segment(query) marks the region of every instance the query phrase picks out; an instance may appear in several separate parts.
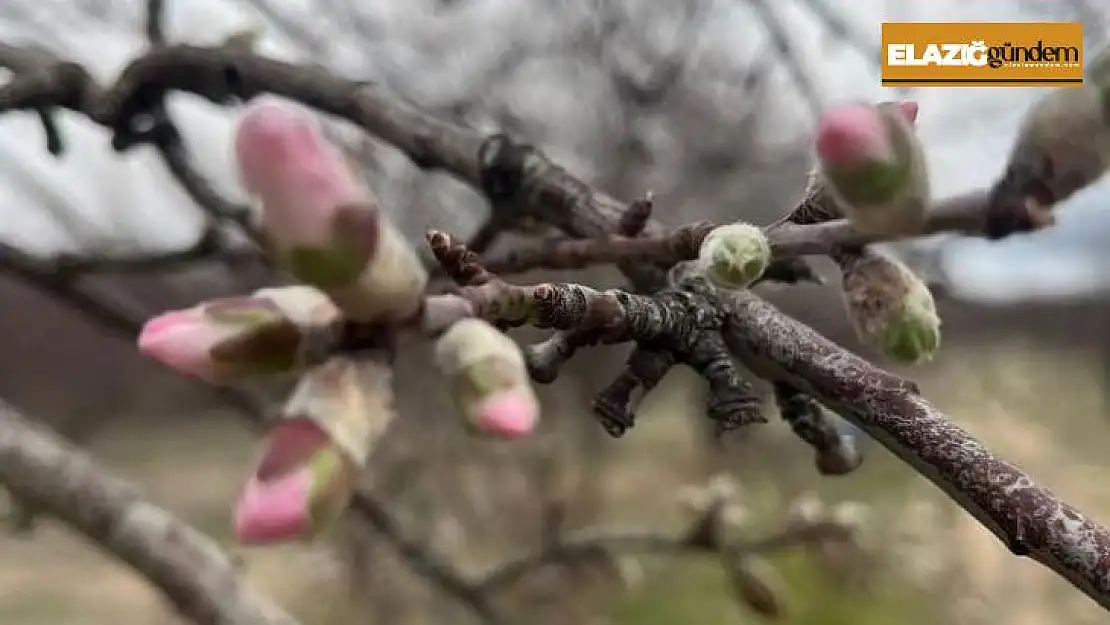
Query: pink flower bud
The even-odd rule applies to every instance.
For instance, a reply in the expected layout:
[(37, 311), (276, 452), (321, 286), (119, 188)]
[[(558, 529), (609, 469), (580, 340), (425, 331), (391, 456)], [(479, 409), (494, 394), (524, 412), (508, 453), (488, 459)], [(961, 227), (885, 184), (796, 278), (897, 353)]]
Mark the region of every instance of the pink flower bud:
[(183, 374), (212, 382), (221, 382), (240, 375), (292, 369), (297, 361), (301, 332), (270, 300), (250, 297), (233, 297), (209, 301), (192, 308), (164, 313), (149, 320), (142, 329), (138, 341), (138, 348), (141, 353)]
[(212, 382), (219, 381), (222, 377), (220, 368), (211, 355), (212, 348), (234, 333), (233, 329), (212, 322), (206, 318), (201, 307), (168, 312), (151, 319), (142, 328), (138, 341), (138, 348), (141, 353), (183, 374)]
[(929, 180), (923, 147), (915, 135), (913, 124), (917, 114), (917, 104), (911, 101), (881, 103), (877, 105), (859, 103), (842, 106), (828, 111), (819, 125), (816, 146), (827, 193), (836, 202), (837, 212), (848, 218), (859, 231), (872, 235), (905, 236), (919, 232), (924, 223), (929, 199)]
[(919, 102), (912, 100), (901, 100), (896, 103), (902, 114), (909, 123), (915, 124), (919, 111)]
[(291, 419), (276, 426), (265, 446), (263, 453), (237, 501), (234, 514), (234, 529), (238, 542), (247, 545), (258, 545), (313, 537), (339, 516), (349, 500), (357, 472), (356, 466), (333, 443), (329, 435), (311, 419)]
[(481, 431), (493, 436), (506, 439), (516, 439), (529, 435), (536, 427), (538, 420), (537, 406), (530, 394), (519, 388), (515, 388), (493, 394), (477, 401), (473, 407), (474, 417), (474, 426)]
[(271, 99), (260, 99), (248, 106), (239, 122), (235, 144), (243, 184), (262, 204), (262, 225), (270, 253), (287, 270), (300, 281), (325, 291), (349, 319), (365, 322), (405, 319), (419, 309), (428, 275), (414, 249), (386, 218), (369, 188), (360, 182), (344, 155), (323, 136), (314, 118), (306, 110)]
[(236, 505), (234, 516), (235, 535), (243, 544), (258, 544), (311, 539), (325, 531), (342, 513), (351, 498), (360, 472), (377, 441), (393, 419), (392, 370), (388, 365), (370, 360), (356, 360), (337, 357), (305, 372), (283, 408), (284, 419), (274, 427)]
[(338, 214), (342, 207), (368, 201), (366, 190), (360, 186), (340, 151), (324, 138), (315, 119), (307, 110), (269, 98), (259, 98), (246, 107), (239, 121), (235, 141), (236, 154), (243, 184), (263, 205), (263, 227), (272, 243), (282, 250), (298, 247), (326, 247), (331, 243)]
[(818, 127), (816, 145), (818, 155), (824, 167), (849, 168), (865, 166), (875, 161), (884, 161), (891, 158), (892, 147), (888, 137), (888, 131), (882, 120), (871, 105), (853, 104), (831, 110), (824, 115)]
[(477, 319), (464, 319), (457, 322), (439, 338), (436, 348), (436, 363), (448, 380), (450, 392), (468, 427), (479, 433), (499, 438), (516, 439), (532, 433), (539, 422), (539, 404), (531, 386), (523, 356), (515, 342), (488, 323)]

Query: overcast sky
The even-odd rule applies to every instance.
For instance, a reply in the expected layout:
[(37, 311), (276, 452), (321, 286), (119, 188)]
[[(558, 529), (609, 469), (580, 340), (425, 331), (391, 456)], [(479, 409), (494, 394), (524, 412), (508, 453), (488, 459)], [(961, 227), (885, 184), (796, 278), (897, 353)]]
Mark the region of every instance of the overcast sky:
[[(75, 116), (63, 115), (63, 131), (70, 150), (59, 160), (44, 152), (41, 129), (33, 115), (5, 115), (0, 122), (0, 237), (43, 255), (62, 250), (184, 247), (195, 238), (201, 221), (199, 213), (146, 148), (120, 156), (109, 151), (106, 132)], [(347, 36), (324, 28), (325, 62), (341, 71), (410, 81), (408, 90), (429, 100), (457, 98), (516, 39), (559, 39), (561, 18), (582, 20), (584, 0), (468, 0), (446, 17), (431, 0), (359, 0), (373, 23), (383, 26), (374, 38)], [(1101, 266), (1110, 256), (1110, 184), (1103, 183), (1065, 206), (1056, 230), (998, 243), (967, 241), (946, 246), (943, 263), (955, 289), (965, 296), (1000, 299), (1067, 295), (1106, 287), (1110, 282)], [(926, 145), (935, 193), (942, 196), (987, 184), (998, 174), (1020, 117), (1040, 92), (1035, 89), (992, 88), (918, 89), (921, 106), (920, 133)], [(0, 38), (11, 43), (35, 41), (81, 61), (106, 81), (143, 47), (139, 26), (139, 0), (6, 0), (12, 17), (0, 24)], [(827, 103), (861, 97), (886, 98), (870, 62), (822, 32), (801, 0), (781, 0), (771, 3), (805, 57)], [(1024, 3), (989, 0), (935, 0), (915, 3), (868, 0), (834, 0), (826, 4), (877, 45), (882, 20), (993, 20), (1046, 18)], [(212, 43), (238, 29), (263, 26), (262, 52), (289, 58), (305, 57), (306, 48), (294, 46), (251, 5), (260, 0), (169, 0), (171, 35), (178, 41)], [(231, 112), (179, 97), (172, 103), (201, 168), (230, 196), (243, 198), (230, 165)], [(747, 55), (753, 20), (743, 2), (716, 0), (714, 16), (698, 35), (721, 49)], [(301, 24), (315, 18), (307, 0), (270, 3)], [(652, 17), (645, 7), (642, 28), (665, 40), (667, 16)], [(782, 122), (802, 109), (786, 106), (780, 114), (784, 136), (793, 125)]]

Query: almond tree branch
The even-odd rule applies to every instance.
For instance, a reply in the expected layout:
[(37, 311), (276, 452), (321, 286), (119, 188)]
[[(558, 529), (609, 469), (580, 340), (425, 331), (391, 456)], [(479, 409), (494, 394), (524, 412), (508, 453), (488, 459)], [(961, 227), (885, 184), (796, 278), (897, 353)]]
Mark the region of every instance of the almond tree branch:
[[(105, 90), (97, 87), (87, 72), (75, 63), (63, 62), (39, 66), (36, 72), (18, 75), (0, 90), (0, 112), (62, 107), (84, 114), (95, 122), (112, 129), (118, 150), (152, 138), (143, 130), (150, 122), (150, 110), (168, 89), (188, 91), (221, 105), (267, 92), (286, 97), (352, 121), (405, 151), (419, 167), (443, 169), (484, 190), (494, 204), (507, 202), (523, 215), (546, 221), (558, 215), (556, 226), (576, 236), (602, 236), (608, 231), (596, 219), (584, 219), (561, 209), (585, 201), (604, 215), (620, 216), (627, 207), (619, 201), (590, 189), (539, 154), (502, 136), (486, 137), (474, 131), (432, 118), (372, 83), (352, 81), (234, 49), (175, 45), (152, 49), (122, 72), (116, 84)], [(664, 271), (651, 267), (629, 265), (621, 267), (636, 276), (644, 284), (665, 285)], [(528, 188), (522, 188), (518, 160), (527, 154), (534, 165)], [(661, 228), (656, 224), (645, 233), (662, 234)], [(0, 47), (0, 55), (6, 55), (9, 47)], [(543, 181), (542, 187), (533, 186), (532, 181)]]
[(1050, 568), (1105, 607), (1110, 607), (1110, 531), (1035, 483), (1033, 478), (995, 455), (969, 433), (950, 421), (943, 413), (899, 379), (829, 341), (811, 328), (782, 314), (774, 306), (748, 292), (733, 295), (734, 314), (726, 337), (730, 346), (752, 370), (786, 382), (816, 398), (859, 427), (940, 488), (1006, 544), (1014, 555), (1029, 557)]
[[(509, 202), (522, 214), (550, 224), (572, 237), (600, 238), (616, 232), (626, 205), (594, 189), (545, 157), (540, 151), (501, 135), (487, 136), (429, 116), (372, 84), (345, 80), (321, 72), (235, 50), (178, 45), (152, 50), (134, 61), (106, 91), (90, 90), (88, 76), (78, 65), (62, 63), (45, 72), (17, 78), (0, 90), (0, 111), (60, 106), (75, 110), (112, 129), (121, 148), (141, 137), (144, 119), (168, 90), (184, 90), (223, 104), (269, 91), (349, 120), (404, 151), (421, 167), (440, 167), (483, 191), (492, 203)], [(1110, 608), (1110, 533), (1034, 484), (1028, 476), (992, 456), (976, 439), (952, 424), (916, 393), (916, 388), (840, 348), (750, 293), (741, 293), (728, 305), (724, 337), (730, 349), (768, 380), (787, 383), (840, 412), (953, 497), (1019, 555), (1029, 556), (1053, 569), (1105, 607)], [(996, 237), (1040, 227), (1047, 197), (1038, 197), (1039, 207), (1020, 194), (991, 192), (987, 197), (986, 235)], [(618, 265), (640, 291), (660, 290), (667, 282), (659, 266), (623, 262)], [(801, 250), (821, 239), (799, 234), (792, 244)], [(708, 368), (716, 369), (717, 346), (701, 357)], [(660, 225), (649, 221), (644, 234), (654, 238), (664, 234)], [(458, 311), (466, 312), (470, 302), (457, 296)], [(645, 323), (648, 317), (630, 320), (630, 324)]]
[(244, 582), (225, 553), (212, 539), (160, 508), (139, 497), (134, 486), (111, 476), (84, 453), (56, 438), (46, 427), (30, 420), (0, 400), (0, 482), (20, 499), (34, 502), (37, 508), (50, 512), (152, 581), (181, 614), (202, 625), (297, 625), (297, 621)]
[[(650, 262), (668, 265), (696, 259), (704, 237), (719, 224), (703, 221), (680, 226), (661, 236), (640, 238), (617, 235), (586, 239), (562, 238), (529, 245), (525, 244), (501, 254), (483, 258), (483, 263), (489, 270), (502, 275), (545, 269), (563, 270), (585, 268), (593, 265), (623, 262)], [(872, 243), (900, 240), (896, 237), (868, 235), (860, 232), (846, 219), (836, 219), (820, 223), (800, 225), (785, 220), (763, 227), (781, 270), (790, 266), (785, 263), (798, 255), (826, 255), (841, 247), (856, 247)], [(990, 207), (986, 191), (974, 191), (940, 200), (932, 205), (924, 228), (910, 238), (946, 233), (986, 237)], [(780, 277), (773, 273), (767, 278), (781, 281), (790, 281), (796, 274), (788, 272)]]
[[(381, 501), (367, 488), (359, 488), (353, 496), (351, 508), (388, 542), (413, 570), (491, 625), (501, 623), (502, 619), (492, 604), (483, 593), (478, 592), (452, 564), (430, 551), (423, 545), (409, 538)], [(98, 298), (79, 289), (72, 280), (75, 276), (58, 271), (52, 264), (39, 261), (12, 247), (0, 243), (0, 271), (8, 272), (34, 288), (71, 306), (91, 318), (102, 327), (130, 342), (138, 336), (143, 321), (102, 301)], [(242, 413), (255, 427), (264, 428), (269, 421), (270, 410), (250, 394), (233, 387), (210, 387), (206, 385), (207, 390)]]
[[(160, 103), (151, 109), (143, 135), (143, 140), (153, 145), (174, 177), (210, 218), (196, 243), (186, 249), (162, 253), (137, 254), (111, 258), (71, 255), (57, 260), (67, 271), (92, 271), (145, 272), (162, 270), (180, 263), (204, 260), (224, 261), (233, 264), (264, 261), (257, 249), (246, 248), (229, 236), (229, 226), (233, 226), (257, 241), (257, 234), (249, 221), (250, 209), (225, 200), (191, 163), (183, 140), (164, 105)], [(45, 71), (61, 62), (46, 52), (22, 49), (0, 43), (0, 66), (13, 71), (12, 83)], [(47, 139), (48, 151), (56, 155), (64, 153), (65, 145), (55, 119), (52, 105), (37, 109)], [(146, 32), (156, 46), (162, 42), (162, 0), (150, 0)], [(96, 88), (90, 79), (82, 88), (93, 92)]]
[[(226, 244), (225, 225), (229, 220), (257, 240), (256, 233), (249, 223), (249, 209), (225, 201), (191, 165), (184, 143), (160, 101), (149, 110), (154, 122), (142, 138), (156, 146), (170, 171), (211, 219), (197, 244), (183, 251), (110, 258), (99, 256), (65, 256), (47, 262), (36, 259), (11, 246), (0, 246), (0, 266), (36, 288), (73, 305), (105, 327), (131, 341), (137, 336), (143, 320), (134, 319), (75, 287), (73, 282), (82, 274), (105, 271), (118, 272), (151, 271), (166, 269), (191, 260), (214, 259), (230, 263), (255, 262), (264, 259), (255, 248), (229, 248)], [(409, 538), (373, 493), (363, 487), (353, 497), (351, 507), (391, 544), (413, 570), (490, 624), (501, 623), (501, 618), (487, 598), (475, 590), (452, 565)], [(43, 79), (48, 83), (58, 80), (63, 83), (52, 104), (38, 109), (53, 154), (61, 153), (63, 145), (49, 108), (58, 106), (81, 111), (71, 103), (96, 100), (99, 89), (83, 69), (44, 53), (32, 52), (0, 42), (0, 67), (10, 68), (16, 75), (1, 90), (16, 89)], [(249, 395), (229, 387), (211, 389), (223, 400), (237, 408), (258, 425), (266, 420), (268, 411)], [(164, 41), (162, 24), (163, 0), (148, 0), (146, 33), (153, 45), (161, 45)], [(117, 143), (116, 148), (128, 147)]]
[[(725, 315), (723, 335), (728, 348), (751, 370), (767, 380), (783, 383), (819, 400), (855, 424), (940, 488), (1004, 542), (1014, 555), (1030, 557), (1056, 572), (1104, 606), (1110, 606), (1110, 531), (1040, 486), (1018, 468), (998, 458), (970, 434), (953, 423), (920, 395), (916, 385), (881, 369), (842, 348), (750, 292), (700, 294), (696, 288), (690, 298), (705, 297), (705, 307)], [(462, 295), (435, 296), (432, 306), (447, 306), (445, 298), (463, 298), (470, 313), (490, 320), (520, 323), (523, 309), (527, 323), (541, 327), (604, 329), (612, 342), (670, 337), (663, 341), (682, 340), (682, 326), (661, 328), (658, 335), (636, 335), (637, 328), (652, 327), (655, 318), (646, 304), (628, 304), (637, 296), (609, 290), (606, 296), (585, 294), (580, 300), (555, 294), (587, 288), (568, 284), (488, 288), (495, 280), (489, 277), (483, 285), (464, 287)], [(603, 422), (609, 417), (604, 400), (611, 389), (619, 387), (625, 426), (632, 422), (627, 408), (628, 388), (619, 382), (600, 394), (596, 407)], [(541, 293), (535, 310), (512, 305), (496, 294), (500, 293)], [(582, 323), (592, 302), (607, 301), (607, 306), (593, 306), (594, 318)], [(446, 247), (442, 235), (433, 238), (433, 246)]]
[[(218, 231), (228, 223), (233, 224), (256, 243), (261, 243), (258, 231), (251, 222), (251, 212), (248, 206), (236, 204), (224, 199), (192, 164), (184, 141), (172, 119), (163, 98), (151, 106), (147, 113), (149, 126), (146, 130), (146, 140), (154, 145), (167, 168), (185, 190), (209, 217), (208, 229)], [(164, 30), (165, 0), (147, 0), (145, 15), (145, 34), (151, 46), (159, 47), (167, 44)], [(139, 135), (134, 140), (143, 141)]]
[(691, 553), (716, 554), (725, 549), (744, 554), (768, 554), (788, 548), (833, 539), (844, 540), (850, 538), (848, 529), (836, 522), (823, 520), (783, 528), (763, 537), (733, 542), (704, 531), (707, 520), (699, 519), (688, 529), (678, 533), (655, 530), (609, 527), (591, 527), (571, 532), (556, 543), (538, 550), (518, 555), (494, 566), (480, 576), (480, 587), (487, 592), (496, 592), (517, 583), (531, 573), (551, 564), (569, 562), (601, 553), (609, 555), (626, 554), (670, 554), (686, 552)]

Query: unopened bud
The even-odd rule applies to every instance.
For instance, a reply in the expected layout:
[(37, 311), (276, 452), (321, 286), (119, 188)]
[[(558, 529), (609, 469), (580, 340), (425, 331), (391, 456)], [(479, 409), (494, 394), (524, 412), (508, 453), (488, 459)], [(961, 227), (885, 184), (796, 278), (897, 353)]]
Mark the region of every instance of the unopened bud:
[(699, 268), (712, 284), (721, 288), (738, 290), (746, 288), (760, 278), (771, 262), (771, 249), (770, 244), (763, 230), (755, 225), (739, 222), (716, 227), (705, 237), (700, 248), (698, 262)]
[(340, 311), (327, 295), (314, 287), (303, 285), (290, 285), (279, 287), (267, 287), (254, 291), (250, 297), (270, 301), (288, 318), (299, 327), (324, 326), (340, 318)]
[(248, 53), (254, 52), (257, 48), (258, 43), (262, 36), (260, 29), (248, 27), (234, 32), (226, 36), (222, 43), (223, 47), (239, 52)]
[[(191, 308), (163, 313), (147, 321), (139, 334), (138, 347), (141, 353), (187, 375), (213, 382), (223, 382), (244, 376), (293, 371), (305, 364), (302, 360), (305, 335), (305, 328), (289, 316), (275, 300), (267, 296), (244, 296), (211, 300)], [(326, 307), (325, 299), (316, 301), (319, 306)]]
[(863, 458), (856, 436), (850, 432), (839, 432), (836, 439), (836, 443), (820, 449), (816, 452), (815, 464), (819, 472), (823, 475), (834, 476), (845, 475), (852, 472), (862, 464)]
[(270, 254), (297, 279), (325, 291), (350, 319), (365, 322), (403, 319), (415, 313), (420, 306), (428, 276), (414, 249), (408, 244), (383, 213), (369, 188), (362, 182), (339, 149), (327, 141), (313, 116), (303, 109), (268, 98), (260, 98), (248, 105), (238, 124), (235, 141), (236, 156), (244, 186), (262, 204), (262, 227)]
[(939, 347), (941, 322), (931, 293), (925, 283), (900, 261), (867, 247), (861, 254), (845, 259), (842, 266), (844, 298), (849, 318), (860, 340), (881, 351), (889, 357), (908, 363), (917, 363), (931, 359)]
[(772, 621), (781, 621), (787, 617), (785, 585), (776, 568), (764, 559), (754, 555), (728, 556), (724, 566), (736, 599), (757, 614)]
[(336, 358), (306, 372), (283, 409), (284, 419), (274, 427), (236, 505), (234, 520), (236, 537), (242, 544), (262, 544), (314, 538), (332, 525), (346, 507), (357, 484), (358, 477), (374, 445), (394, 416), (390, 367), (376, 361)]
[(531, 384), (522, 352), (513, 340), (485, 321), (468, 318), (454, 323), (439, 339), (436, 346), (436, 361), (441, 371), (448, 379), (451, 395), (469, 427), (478, 432), (504, 438), (519, 438), (532, 432), (539, 421), (539, 404)]
[(929, 182), (924, 151), (914, 132), (913, 124), (917, 114), (917, 105), (912, 102), (889, 102), (876, 105), (858, 103), (835, 108), (824, 115), (817, 132), (816, 146), (819, 160), (828, 191), (836, 201), (837, 207), (862, 233), (889, 236), (913, 234), (923, 229), (929, 197)]

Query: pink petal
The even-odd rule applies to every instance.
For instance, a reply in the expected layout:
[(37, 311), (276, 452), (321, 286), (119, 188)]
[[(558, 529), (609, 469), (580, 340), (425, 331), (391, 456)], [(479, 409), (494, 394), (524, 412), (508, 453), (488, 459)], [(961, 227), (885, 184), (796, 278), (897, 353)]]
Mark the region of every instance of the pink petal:
[(181, 373), (209, 381), (218, 381), (219, 377), (218, 367), (210, 355), (210, 349), (220, 337), (211, 327), (204, 324), (191, 322), (187, 323), (156, 323), (152, 331), (145, 326), (138, 339), (138, 348), (141, 353)]
[(234, 515), (234, 531), (238, 542), (247, 545), (256, 545), (298, 539), (303, 537), (311, 528), (310, 507), (309, 501), (313, 478), (311, 467), (305, 467), (265, 483), (252, 475), (237, 503)]
[(235, 140), (236, 154), (244, 186), (263, 203), (264, 226), (280, 245), (318, 245), (327, 243), (337, 211), (342, 205), (366, 201), (365, 194), (338, 148), (330, 144), (320, 131), (315, 119), (309, 112), (297, 106), (280, 102), (270, 98), (260, 98), (247, 106), (239, 121)]
[(891, 149), (885, 128), (878, 114), (870, 105), (848, 105), (831, 110), (822, 118), (817, 133), (816, 146), (818, 154), (823, 165), (839, 168), (851, 168), (886, 158)]
[(898, 104), (900, 110), (904, 116), (911, 124), (915, 123), (919, 112), (919, 103), (914, 100), (902, 100), (898, 102)]
[(305, 418), (282, 419), (271, 431), (264, 446), (264, 452), (255, 469), (255, 477), (264, 481), (276, 478), (308, 461), (318, 452), (330, 444), (330, 437), (315, 421)]
[(149, 339), (162, 332), (186, 324), (196, 323), (201, 314), (199, 309), (194, 308), (192, 309), (178, 310), (165, 312), (150, 319), (145, 323), (140, 333), (140, 341), (145, 337)]
[(509, 390), (492, 395), (481, 403), (476, 410), (476, 427), (489, 434), (508, 439), (517, 439), (529, 434), (533, 431), (538, 421), (537, 405), (527, 393), (517, 390)]

